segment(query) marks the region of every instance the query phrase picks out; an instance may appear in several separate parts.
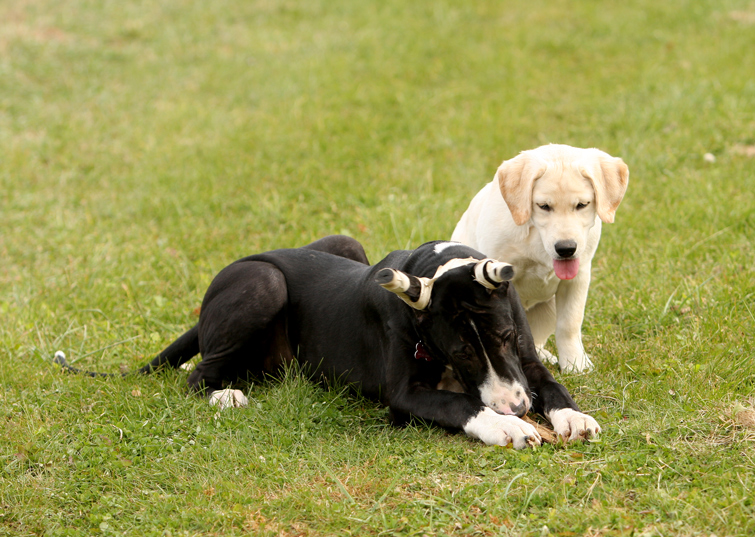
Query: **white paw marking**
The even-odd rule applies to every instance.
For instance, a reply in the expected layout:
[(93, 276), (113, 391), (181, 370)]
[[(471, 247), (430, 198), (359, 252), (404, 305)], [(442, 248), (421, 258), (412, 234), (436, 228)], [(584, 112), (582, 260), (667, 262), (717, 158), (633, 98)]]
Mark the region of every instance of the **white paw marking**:
[(211, 406), (218, 406), (219, 410), (223, 410), (227, 408), (240, 407), (244, 407), (248, 406), (248, 400), (240, 390), (230, 389), (226, 389), (222, 390), (217, 390), (210, 393), (209, 402)]
[(578, 439), (584, 439), (597, 437), (601, 433), (601, 428), (595, 419), (588, 415), (569, 408), (564, 408), (548, 412), (546, 417), (548, 418), (557, 434), (567, 441), (572, 441)]
[(534, 426), (515, 416), (498, 414), (491, 409), (486, 407), (466, 423), (463, 428), (467, 435), (480, 440), (487, 444), (505, 446), (511, 443), (515, 449), (522, 449), (532, 445), (540, 445), (542, 441), (541, 437)]

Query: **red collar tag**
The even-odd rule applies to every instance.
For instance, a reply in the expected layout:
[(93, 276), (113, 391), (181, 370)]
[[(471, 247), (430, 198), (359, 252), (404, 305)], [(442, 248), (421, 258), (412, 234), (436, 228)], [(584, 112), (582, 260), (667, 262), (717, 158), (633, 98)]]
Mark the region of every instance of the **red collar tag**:
[(420, 360), (431, 361), (432, 359), (430, 355), (424, 347), (421, 342), (418, 342), (415, 347), (415, 351), (414, 356), (415, 359)]

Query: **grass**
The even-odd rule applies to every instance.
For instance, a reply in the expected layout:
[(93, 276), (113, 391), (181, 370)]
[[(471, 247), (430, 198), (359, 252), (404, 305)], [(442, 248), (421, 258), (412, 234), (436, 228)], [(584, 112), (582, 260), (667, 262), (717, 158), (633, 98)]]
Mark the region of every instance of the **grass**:
[[(514, 2), (285, 1), (7, 0), (0, 5), (0, 373), (0, 535), (693, 535), (742, 536), (755, 533), (755, 434), (733, 411), (754, 406), (755, 258), (755, 160), (746, 153), (755, 143), (755, 3), (745, 0), (596, 3), (585, 0)], [(429, 426), (389, 427), (384, 409), (336, 390), (325, 391), (290, 372), (284, 380), (249, 386), (250, 408), (218, 415), (203, 401), (186, 395), (184, 372), (135, 379), (94, 380), (61, 374), (46, 361), (60, 348), (80, 366), (111, 371), (140, 365), (196, 321), (196, 309), (213, 274), (238, 257), (267, 249), (301, 245), (329, 233), (347, 233), (362, 241), (371, 259), (450, 234), (469, 201), (504, 159), (548, 141), (602, 149), (627, 161), (631, 172), (629, 191), (612, 226), (605, 226), (594, 272), (583, 337), (597, 367), (590, 374), (557, 376), (605, 429), (600, 441), (520, 452), (490, 447)]]

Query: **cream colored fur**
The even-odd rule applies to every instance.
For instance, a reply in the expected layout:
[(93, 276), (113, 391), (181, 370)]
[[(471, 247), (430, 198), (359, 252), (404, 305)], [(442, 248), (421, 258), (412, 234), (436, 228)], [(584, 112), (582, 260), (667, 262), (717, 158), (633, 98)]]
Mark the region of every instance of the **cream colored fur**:
[[(581, 149), (563, 145), (552, 144), (526, 151), (500, 165), (494, 179), (475, 196), (456, 227), (451, 239), (473, 247), (488, 256), (512, 264), (515, 270), (513, 283), (523, 303), (540, 358), (558, 364), (562, 370), (580, 372), (590, 368), (593, 364), (583, 348), (581, 330), (590, 281), (591, 263), (600, 239), (601, 222), (612, 223), (617, 209), (627, 189), (629, 172), (623, 161), (597, 149)], [(574, 279), (562, 280), (555, 275), (553, 261), (560, 258), (555, 249), (556, 242), (567, 240), (576, 241), (576, 251), (572, 258), (579, 258), (579, 269)], [(543, 348), (550, 336), (555, 333), (558, 359)]]

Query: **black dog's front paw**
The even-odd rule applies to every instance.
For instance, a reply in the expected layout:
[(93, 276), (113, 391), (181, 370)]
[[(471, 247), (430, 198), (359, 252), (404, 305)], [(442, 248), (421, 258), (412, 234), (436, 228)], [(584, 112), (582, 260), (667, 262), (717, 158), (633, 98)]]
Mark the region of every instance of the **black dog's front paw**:
[(487, 444), (505, 446), (512, 444), (515, 449), (522, 449), (527, 447), (538, 446), (542, 444), (542, 438), (534, 426), (515, 416), (509, 415), (501, 415), (486, 407), (466, 423), (463, 428), (466, 434), (482, 441)]
[(570, 441), (597, 437), (601, 433), (601, 428), (595, 419), (588, 415), (570, 408), (564, 408), (548, 412), (548, 418), (557, 434), (565, 440)]

